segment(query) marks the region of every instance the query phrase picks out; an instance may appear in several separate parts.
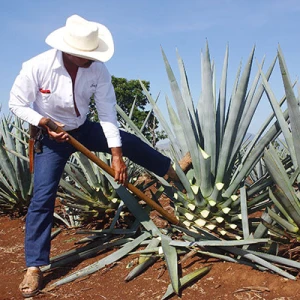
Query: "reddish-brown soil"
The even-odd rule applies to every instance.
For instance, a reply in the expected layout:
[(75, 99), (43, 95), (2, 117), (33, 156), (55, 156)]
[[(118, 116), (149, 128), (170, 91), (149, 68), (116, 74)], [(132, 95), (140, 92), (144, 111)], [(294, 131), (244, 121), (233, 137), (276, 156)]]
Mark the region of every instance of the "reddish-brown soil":
[[(247, 266), (230, 263), (226, 263), (215, 260), (208, 260), (199, 256), (195, 256), (184, 263), (181, 268), (183, 275), (202, 266), (212, 264), (212, 269), (208, 274), (183, 290), (179, 297), (175, 296), (168, 299), (273, 299), (300, 299), (300, 281), (289, 280), (274, 274), (254, 270)], [(159, 260), (145, 272), (129, 283), (124, 280), (131, 269), (125, 268), (137, 255), (130, 255), (115, 264), (110, 265), (83, 279), (58, 287), (51, 291), (38, 295), (33, 299), (119, 299), (123, 300), (130, 299), (161, 299), (166, 290), (169, 283), (169, 277), (163, 260)], [(0, 299), (23, 299), (17, 288), (23, 277), (24, 272), (23, 245), (24, 223), (22, 219), (11, 219), (6, 216), (1, 216), (0, 224)], [(52, 240), (52, 255), (56, 255), (78, 246), (74, 244), (77, 240), (81, 239), (83, 235), (78, 235), (75, 230), (63, 229), (61, 233)], [(44, 281), (46, 287), (66, 275), (106, 256), (114, 250), (101, 253), (94, 257), (62, 269), (58, 269), (45, 274)]]

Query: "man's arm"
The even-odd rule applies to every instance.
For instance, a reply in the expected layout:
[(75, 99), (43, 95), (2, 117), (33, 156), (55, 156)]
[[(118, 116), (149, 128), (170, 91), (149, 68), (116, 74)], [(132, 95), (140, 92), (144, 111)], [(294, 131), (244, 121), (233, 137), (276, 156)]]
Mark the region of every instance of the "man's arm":
[(37, 79), (35, 73), (32, 69), (30, 64), (24, 63), (19, 75), (17, 76), (13, 85), (10, 93), (9, 106), (10, 111), (18, 117), (22, 119), (35, 126), (38, 126), (39, 121), (43, 116), (38, 113), (32, 109), (30, 105), (36, 100), (36, 94), (38, 90), (38, 86)]
[(124, 163), (122, 151), (122, 146), (120, 134), (117, 121), (117, 114), (115, 106), (116, 104), (116, 99), (114, 90), (113, 86), (111, 82), (111, 76), (106, 68), (104, 64), (100, 64), (99, 67), (100, 74), (95, 95), (95, 102), (98, 114), (99, 120), (106, 138), (109, 149), (110, 148), (112, 156), (112, 167), (115, 173), (115, 181), (121, 184), (126, 184), (127, 180), (127, 168), (125, 163)]

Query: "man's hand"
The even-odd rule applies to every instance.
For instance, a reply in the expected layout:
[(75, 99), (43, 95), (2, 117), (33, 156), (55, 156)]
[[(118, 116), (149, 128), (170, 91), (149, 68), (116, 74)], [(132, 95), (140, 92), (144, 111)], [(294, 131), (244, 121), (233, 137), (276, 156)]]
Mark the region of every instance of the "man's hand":
[[(69, 136), (68, 134), (63, 132), (57, 133), (49, 129), (49, 128), (47, 125), (47, 124), (50, 119), (45, 117), (43, 117), (39, 122), (38, 126), (43, 128), (46, 129), (50, 138), (55, 140), (58, 142), (65, 142), (69, 140)], [(60, 122), (55, 122), (58, 126), (63, 127), (64, 127), (64, 124), (58, 123)]]
[(112, 159), (112, 167), (115, 173), (114, 180), (120, 184), (121, 184), (125, 185), (127, 182), (127, 168), (125, 163), (123, 159), (122, 150), (122, 148), (120, 147), (113, 147), (112, 149), (111, 147)]

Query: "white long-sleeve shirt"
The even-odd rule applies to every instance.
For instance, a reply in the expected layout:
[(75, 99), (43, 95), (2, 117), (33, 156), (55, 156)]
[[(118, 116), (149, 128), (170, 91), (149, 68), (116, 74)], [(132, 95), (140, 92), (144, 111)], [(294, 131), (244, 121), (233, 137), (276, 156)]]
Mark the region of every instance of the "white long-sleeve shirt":
[(99, 119), (108, 143), (108, 147), (117, 147), (121, 146), (121, 140), (117, 122), (117, 116), (115, 107), (116, 103), (116, 99), (114, 89), (111, 82), (111, 76), (103, 63), (99, 62), (93, 62), (89, 68), (79, 68), (77, 74), (74, 88), (75, 100), (80, 116), (76, 115), (73, 97), (73, 87), (71, 78), (63, 65), (62, 52), (52, 49), (41, 54), (22, 64), (22, 68), (13, 85), (10, 93), (9, 108), (15, 115), (33, 125), (37, 126), (42, 117), (48, 117), (65, 125), (63, 128), (67, 131), (75, 129), (82, 125), (86, 120), (89, 109), (90, 98), (94, 93), (94, 97)]

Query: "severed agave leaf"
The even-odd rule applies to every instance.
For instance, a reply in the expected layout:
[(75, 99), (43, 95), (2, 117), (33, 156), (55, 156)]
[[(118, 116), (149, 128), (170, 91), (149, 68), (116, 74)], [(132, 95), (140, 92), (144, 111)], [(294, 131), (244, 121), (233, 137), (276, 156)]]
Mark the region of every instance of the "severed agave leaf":
[(137, 266), (126, 276), (125, 281), (127, 281), (127, 282), (133, 279), (139, 275), (143, 272), (145, 271), (159, 259), (159, 256), (150, 256), (149, 258), (142, 263)]
[[(210, 265), (205, 267), (194, 271), (188, 274), (181, 278), (180, 279), (180, 289), (184, 288), (184, 287), (190, 283), (195, 281), (206, 275), (211, 269), (212, 267), (212, 265)], [(173, 294), (175, 292), (171, 284), (170, 284), (167, 289), (166, 293), (163, 295), (162, 300), (167, 298)]]
[[(146, 248), (146, 249), (150, 249), (156, 247), (160, 244), (160, 238), (153, 238), (149, 243)], [(143, 263), (151, 257), (151, 255), (141, 255), (139, 258), (139, 264), (142, 264)]]
[(170, 246), (171, 238), (165, 235), (161, 235), (161, 243), (164, 255), (169, 273), (170, 278), (173, 291), (177, 294), (179, 293), (179, 289), (180, 287), (179, 283), (178, 268), (178, 259), (177, 255), (176, 248), (172, 246)]

